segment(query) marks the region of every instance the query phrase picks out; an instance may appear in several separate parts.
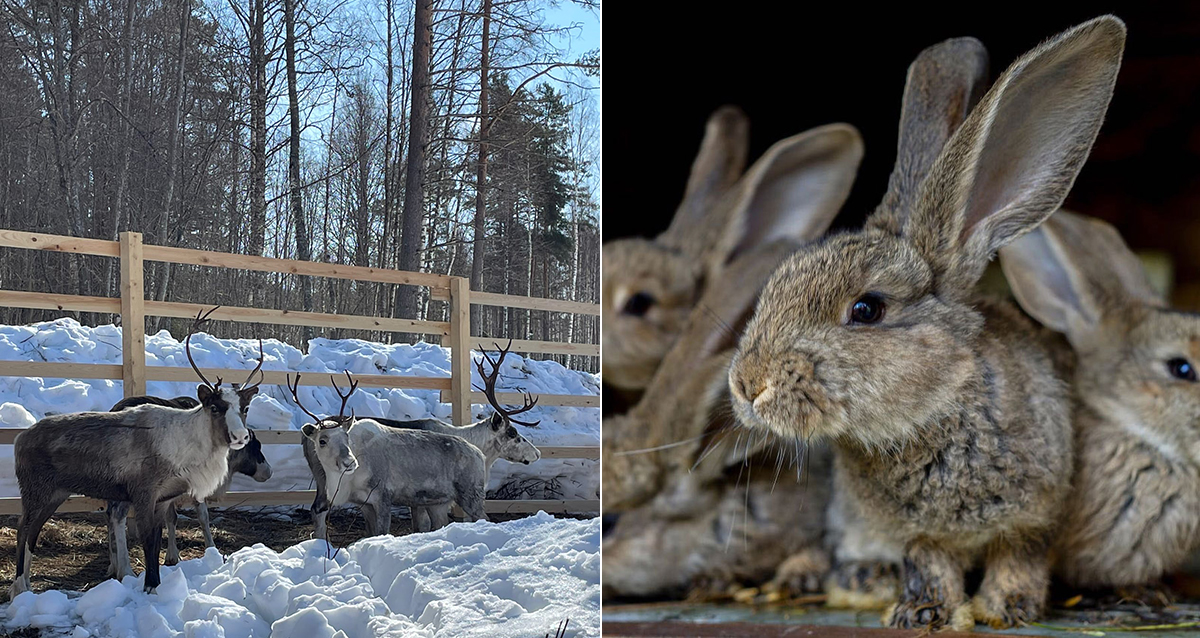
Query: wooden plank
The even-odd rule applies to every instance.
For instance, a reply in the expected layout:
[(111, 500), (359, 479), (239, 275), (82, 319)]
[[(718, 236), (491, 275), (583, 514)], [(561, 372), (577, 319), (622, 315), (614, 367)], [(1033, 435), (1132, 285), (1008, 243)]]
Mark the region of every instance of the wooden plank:
[[(600, 348), (599, 344), (581, 344), (546, 341), (513, 340), (511, 350), (515, 352), (555, 354), (567, 354), (591, 356), (600, 356)], [(478, 337), (472, 337), (471, 346), (475, 349), (481, 351), (493, 351), (497, 349), (497, 345), (507, 346), (508, 341), (494, 338)]]
[[(560, 395), (538, 394), (538, 404), (548, 406), (583, 407), (600, 407), (600, 395)], [(497, 398), (502, 404), (519, 406), (523, 404), (523, 395), (519, 393), (501, 392), (497, 394)], [(474, 404), (481, 405), (488, 405), (487, 397), (481, 392), (472, 392), (470, 401)], [(439, 399), (445, 403), (451, 401), (451, 393), (443, 391)]]
[[(599, 512), (600, 500), (547, 500), (505, 501), (489, 500), (484, 503), (486, 512), (510, 514), (543, 511), (555, 513), (570, 512)], [(253, 507), (287, 505), (311, 505), (315, 495), (315, 490), (298, 490), (294, 491), (256, 492), (228, 492), (219, 500), (208, 504), (217, 507), (234, 507), (238, 506)], [(71, 496), (58, 509), (58, 513), (89, 512), (103, 511), (107, 504), (104, 500), (81, 496)], [(0, 515), (16, 515), (21, 513), (19, 497), (0, 497)], [(460, 509), (456, 515), (462, 516)]]
[(90, 312), (107, 313), (117, 314), (121, 312), (121, 300), (117, 298), (96, 297), (34, 292), (0, 290), (0, 306), (47, 310)]
[[(615, 638), (762, 638), (793, 637), (816, 638), (912, 638), (928, 634), (913, 630), (901, 630), (878, 627), (811, 625), (791, 623), (735, 623), (715, 622), (707, 621), (701, 622), (673, 621), (625, 622), (603, 621), (603, 635)], [(938, 633), (939, 638), (966, 638), (977, 634), (949, 631)], [(611, 608), (619, 611), (620, 605)], [(988, 634), (999, 636), (1012, 634)]]
[[(560, 459), (567, 458), (596, 460), (600, 458), (600, 448), (596, 446), (540, 446), (539, 450), (543, 459)], [(263, 445), (298, 445), (301, 441), (302, 433), (297, 430), (281, 430), (255, 429), (255, 435)], [(11, 445), (19, 433), (23, 432), (25, 428), (0, 428), (0, 445)]]
[[(449, 335), (450, 322), (420, 321), (402, 319), (271, 309), (229, 306), (222, 306), (209, 316), (214, 320), (227, 320), (235, 322), (339, 328), (440, 335)], [(194, 318), (199, 310), (210, 310), (212, 305), (171, 302), (145, 301), (147, 315), (186, 318)]]
[(450, 278), (444, 275), (427, 273), (418, 273), (366, 267), (282, 259), (181, 248), (147, 245), (144, 251), (144, 258), (153, 261), (300, 275), (307, 275), (341, 279), (422, 286), (446, 289), (449, 285)]
[(472, 304), (541, 310), (578, 314), (601, 315), (601, 305), (593, 304), (554, 299), (524, 297), (494, 293), (472, 291), (471, 300)]
[(41, 233), (33, 233), (10, 230), (0, 230), (0, 246), (7, 247), (31, 249), (113, 257), (120, 257), (120, 251), (118, 242), (103, 240), (91, 239)]
[[(389, 375), (353, 375), (361, 387), (414, 389), (445, 390), (450, 388), (450, 379), (445, 377), (424, 377)], [(181, 382), (199, 382), (192, 368), (157, 366), (151, 366), (146, 369), (149, 380)], [(241, 382), (249, 372), (250, 368), (242, 369), (228, 369), (200, 368), (206, 377), (213, 381), (218, 376), (228, 381)], [(330, 373), (319, 372), (302, 372), (299, 384), (305, 386), (330, 386)], [(262, 370), (264, 383), (272, 385), (285, 385), (289, 374), (294, 377), (297, 373), (286, 371)], [(344, 387), (344, 377), (336, 374)], [(4, 369), (0, 365), (0, 373)]]
[(470, 295), (469, 280), (459, 277), (453, 279), (451, 285), (451, 306), (450, 310), (451, 328), (450, 344), (451, 350), (451, 373), (450, 402), (452, 406), (452, 420), (454, 424), (465, 425), (471, 421), (471, 366), (472, 360), (470, 347)]
[(122, 371), (124, 397), (142, 396), (146, 394), (146, 371), (144, 330), (145, 326), (144, 269), (142, 255), (142, 234), (133, 232), (121, 232), (120, 237), (120, 253), (122, 337)]
[(0, 376), (33, 377), (75, 379), (123, 379), (122, 366), (114, 364), (88, 364), (53, 362), (15, 361), (0, 361)]

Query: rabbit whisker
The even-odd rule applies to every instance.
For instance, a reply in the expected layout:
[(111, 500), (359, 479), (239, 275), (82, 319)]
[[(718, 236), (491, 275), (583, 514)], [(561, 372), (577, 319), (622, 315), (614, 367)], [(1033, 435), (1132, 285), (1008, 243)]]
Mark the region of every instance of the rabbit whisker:
[(618, 452), (611, 454), (615, 457), (654, 452), (686, 445), (702, 439), (707, 435), (701, 435), (680, 441), (652, 447)]

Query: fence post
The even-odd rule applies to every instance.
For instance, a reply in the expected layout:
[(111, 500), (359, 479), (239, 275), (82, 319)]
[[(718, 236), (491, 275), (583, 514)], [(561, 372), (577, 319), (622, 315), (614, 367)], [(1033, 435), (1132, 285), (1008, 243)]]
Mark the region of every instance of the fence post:
[(452, 277), (450, 284), (450, 346), (452, 351), (451, 378), (452, 419), (455, 425), (465, 425), (471, 422), (471, 399), (470, 310), (470, 293), (469, 280), (462, 277)]
[(125, 397), (137, 396), (146, 394), (145, 352), (144, 337), (144, 275), (142, 234), (135, 232), (123, 232), (119, 235), (121, 268), (121, 287), (122, 345), (122, 356), (123, 388)]

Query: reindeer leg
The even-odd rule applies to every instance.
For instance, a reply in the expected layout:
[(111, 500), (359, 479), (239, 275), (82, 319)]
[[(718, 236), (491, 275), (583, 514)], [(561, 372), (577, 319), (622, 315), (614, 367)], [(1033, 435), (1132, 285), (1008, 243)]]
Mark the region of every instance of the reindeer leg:
[(69, 495), (69, 493), (55, 490), (44, 494), (22, 494), (23, 515), (18, 525), (17, 552), (17, 563), (13, 582), (10, 588), (10, 596), (14, 597), (20, 593), (31, 590), (31, 577), (32, 547), (36, 545), (38, 536), (45, 523)]
[(378, 513), (375, 504), (368, 502), (364, 502), (358, 506), (365, 522), (367, 537), (373, 537), (379, 535), (378, 524)]
[(412, 506), (410, 509), (412, 520), (413, 529), (418, 532), (427, 532), (431, 531), (431, 518), (428, 507), (424, 506)]
[(131, 502), (125, 501), (109, 501), (107, 514), (109, 534), (110, 563), (107, 575), (112, 578), (121, 579), (128, 575), (133, 575), (128, 550), (128, 538), (127, 517)]
[(155, 593), (157, 586), (161, 584), (160, 567), (160, 554), (165, 514), (165, 506), (156, 507), (156, 499), (154, 494), (145, 494), (133, 503), (139, 515), (138, 526), (143, 548), (146, 568), (144, 575), (144, 592), (149, 593)]
[(448, 507), (440, 505), (428, 508), (431, 524), (431, 530), (436, 530), (446, 526), (450, 523), (449, 511)]
[(173, 501), (166, 506), (167, 551), (164, 564), (169, 566), (176, 565), (180, 562), (180, 557), (177, 542), (177, 510), (175, 502)]
[(211, 529), (210, 516), (205, 501), (201, 500), (197, 504), (197, 514), (202, 527), (202, 532), (206, 543), (206, 547), (216, 547)]

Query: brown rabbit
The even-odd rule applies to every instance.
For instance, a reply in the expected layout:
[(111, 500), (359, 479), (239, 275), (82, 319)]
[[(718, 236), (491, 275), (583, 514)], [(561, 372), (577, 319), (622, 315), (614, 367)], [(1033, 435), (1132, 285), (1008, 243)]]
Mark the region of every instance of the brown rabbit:
[[(833, 605), (876, 608), (894, 601), (900, 550), (885, 537), (873, 537), (840, 499), (829, 511), (831, 535), (826, 536), (821, 511), (827, 501), (830, 477), (827, 447), (818, 446), (807, 453), (806, 476), (799, 483), (784, 476), (776, 482), (779, 442), (773, 438), (762, 441), (771, 451), (747, 458), (747, 445), (736, 445), (694, 471), (691, 467), (712, 439), (698, 435), (726, 426), (729, 416), (726, 375), (733, 335), (726, 326), (750, 310), (760, 287), (783, 255), (759, 260), (737, 259), (708, 290), (711, 297), (698, 305), (693, 324), (671, 352), (642, 403), (628, 414), (605, 421), (605, 507), (607, 512), (655, 498), (623, 518), (605, 541), (606, 587), (622, 595), (669, 595), (686, 585), (708, 589), (731, 583), (759, 585), (775, 566), (779, 566), (770, 587), (795, 593), (814, 590), (830, 564), (826, 546), (836, 541), (839, 565), (830, 582), (830, 601)], [(985, 89), (986, 51), (977, 40), (960, 37), (924, 49), (910, 67), (904, 95), (900, 148), (941, 148)], [(893, 179), (912, 179), (925, 174), (937, 152), (905, 156), (905, 171)], [(758, 517), (745, 516), (750, 501), (761, 505), (755, 510), (772, 514)], [(663, 567), (688, 556), (683, 568)], [(769, 495), (760, 487), (762, 478), (771, 479)], [(739, 481), (743, 466), (747, 468), (746, 489)], [(723, 531), (741, 542), (721, 541)], [(803, 508), (787, 507), (788, 501), (805, 503)], [(654, 453), (627, 453), (652, 448)], [(681, 381), (678, 370), (690, 370)]]
[(834, 124), (817, 128), (777, 143), (743, 175), (748, 143), (748, 121), (739, 109), (724, 106), (711, 116), (681, 204), (668, 230), (653, 240), (623, 239), (605, 243), (602, 256), (603, 376), (605, 383), (627, 392), (646, 388), (664, 356), (682, 332), (685, 323), (705, 289), (735, 257), (777, 241), (798, 245), (823, 235), (848, 195), (863, 152), (861, 138), (853, 126)]
[[(976, 619), (1001, 628), (1037, 619), (1044, 606), (1049, 580), (1047, 547), (1068, 491), (1072, 465), (1069, 399), (1036, 326), (1012, 305), (975, 299), (972, 290), (996, 250), (1047, 219), (1065, 198), (1096, 137), (1113, 91), (1126, 31), (1119, 18), (1104, 16), (1070, 29), (1019, 58), (997, 81), (945, 145), (923, 181), (892, 180), (888, 195), (861, 232), (833, 236), (790, 257), (768, 282), (731, 365), (729, 380), (735, 413), (746, 427), (789, 437), (831, 441), (835, 446), (837, 480), (871, 526), (905, 546), (899, 600), (884, 616), (890, 626), (968, 629)], [(964, 571), (982, 561), (985, 577), (973, 601), (966, 598)]]
[(1073, 497), (1068, 500), (1066, 522), (1055, 548), (1057, 574), (1071, 585), (1087, 587), (1126, 587), (1158, 584), (1159, 578), (1182, 565), (1189, 552), (1200, 545), (1200, 418), (1200, 389), (1194, 364), (1200, 361), (1200, 316), (1170, 309), (1163, 297), (1152, 289), (1139, 261), (1109, 224), (1060, 210), (1040, 228), (1001, 250), (1001, 264), (1020, 305), (1044, 325), (1065, 335), (1077, 359), (1073, 375), (1077, 456)]

